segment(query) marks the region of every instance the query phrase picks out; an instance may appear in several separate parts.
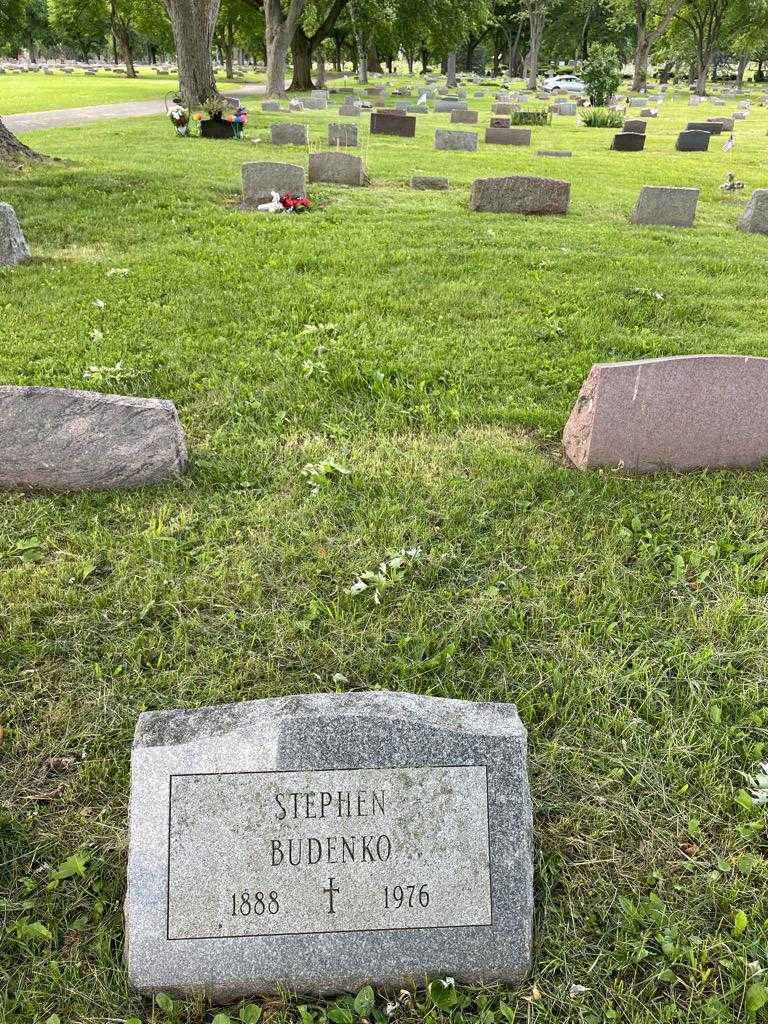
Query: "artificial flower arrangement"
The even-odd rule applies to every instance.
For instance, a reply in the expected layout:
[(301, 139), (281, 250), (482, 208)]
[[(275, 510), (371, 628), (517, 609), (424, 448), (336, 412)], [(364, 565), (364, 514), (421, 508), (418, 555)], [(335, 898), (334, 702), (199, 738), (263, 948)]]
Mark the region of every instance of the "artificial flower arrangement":
[(307, 212), (310, 207), (309, 200), (303, 196), (293, 196), (288, 193), (280, 194), (274, 191), (271, 193), (271, 202), (260, 204), (257, 208), (259, 212), (274, 213), (300, 213)]
[(231, 138), (242, 139), (244, 135), (244, 130), (248, 120), (247, 110), (239, 104), (234, 112), (230, 112), (230, 106), (224, 97), (217, 95), (212, 95), (204, 105), (204, 112), (198, 112), (193, 116), (200, 124), (200, 133), (202, 137), (213, 138)]
[(188, 135), (189, 125), (189, 110), (184, 107), (179, 97), (175, 97), (172, 105), (168, 110), (168, 115), (174, 127), (177, 134), (182, 137)]

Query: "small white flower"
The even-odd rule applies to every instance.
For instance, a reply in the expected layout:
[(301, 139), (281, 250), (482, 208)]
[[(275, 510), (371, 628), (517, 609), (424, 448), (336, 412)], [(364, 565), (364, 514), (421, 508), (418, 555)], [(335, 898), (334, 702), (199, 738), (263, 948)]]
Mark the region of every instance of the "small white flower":
[(585, 986), (578, 984), (573, 983), (569, 989), (568, 994), (571, 999), (575, 999), (585, 994), (588, 990)]
[(103, 300), (99, 299), (95, 299), (92, 304), (95, 307), (101, 309), (105, 308), (106, 304)]

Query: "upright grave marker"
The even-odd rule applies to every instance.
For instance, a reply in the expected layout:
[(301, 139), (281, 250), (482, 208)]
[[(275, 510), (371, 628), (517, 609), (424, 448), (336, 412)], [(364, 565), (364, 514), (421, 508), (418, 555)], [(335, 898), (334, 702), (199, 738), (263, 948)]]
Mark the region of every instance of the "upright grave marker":
[(0, 266), (13, 266), (25, 262), (32, 257), (14, 210), (9, 204), (0, 203)]
[(563, 435), (565, 455), (576, 468), (611, 467), (634, 473), (651, 473), (667, 469), (683, 471), (707, 468), (756, 468), (768, 459), (768, 358), (734, 355), (692, 355), (594, 365), (581, 389)]
[(1, 386), (0, 394), (0, 489), (69, 491), (129, 488), (158, 483), (181, 475), (187, 467), (186, 442), (175, 406), (171, 401), (47, 387)]
[(140, 715), (132, 751), (128, 883), (126, 902), (127, 959), (130, 982), (142, 992), (203, 993), (220, 1001), (283, 989), (316, 993), (357, 990), (366, 984), (395, 989), (447, 974), (467, 983), (515, 982), (527, 972), (531, 953), (532, 905), (531, 811), (527, 780), (525, 731), (512, 705), (483, 704), (398, 693), (302, 695), (191, 711), (150, 712)]

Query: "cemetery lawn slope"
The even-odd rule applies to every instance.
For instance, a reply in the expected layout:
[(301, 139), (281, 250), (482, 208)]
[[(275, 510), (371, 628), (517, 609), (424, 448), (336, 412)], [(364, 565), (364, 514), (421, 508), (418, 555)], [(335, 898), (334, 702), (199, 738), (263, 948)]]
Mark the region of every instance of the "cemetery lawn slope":
[[(462, 991), (456, 1021), (742, 1022), (761, 1000), (759, 972), (768, 964), (768, 866), (765, 813), (747, 794), (758, 762), (768, 760), (767, 471), (632, 478), (620, 472), (577, 472), (563, 465), (559, 435), (592, 363), (706, 351), (768, 355), (768, 240), (734, 229), (751, 189), (765, 185), (766, 110), (755, 110), (738, 130), (734, 153), (675, 154), (673, 141), (690, 116), (681, 100), (649, 124), (645, 153), (609, 152), (611, 131), (580, 128), (571, 117), (535, 131), (532, 148), (480, 146), (477, 153), (433, 151), (433, 133), (449, 116), (419, 115), (416, 140), (370, 136), (360, 121), (370, 188), (312, 186), (310, 214), (272, 217), (238, 212), (240, 164), (256, 158), (307, 163), (304, 148), (270, 146), (267, 125), (286, 116), (254, 114), (246, 143), (176, 139), (163, 116), (34, 134), (35, 147), (68, 161), (0, 175), (2, 198), (14, 205), (33, 252), (32, 263), (0, 274), (0, 381), (170, 398), (186, 429), (192, 469), (180, 483), (136, 492), (0, 497), (0, 888), (5, 931), (0, 956), (0, 1021), (100, 1024), (116, 1020), (210, 1022), (214, 1010), (191, 1002), (166, 1012), (128, 993), (122, 958), (129, 755), (136, 716), (143, 710), (207, 705), (301, 692), (377, 687), (474, 700), (515, 702), (529, 733), (536, 834), (536, 965), (527, 984), (509, 993)], [(539, 173), (573, 182), (567, 217), (533, 218), (471, 214), (466, 202), (473, 177)], [(646, 183), (700, 187), (697, 226), (689, 230), (636, 227), (627, 218)], [(448, 175), (450, 191), (419, 193), (406, 187), (412, 174)], [(300, 114), (319, 149), (333, 111)], [(729, 169), (748, 185), (734, 202), (718, 191)], [(574, 150), (570, 161), (534, 157), (538, 149)], [(423, 1020), (430, 1010), (421, 996), (402, 1020)], [(270, 1004), (269, 1019), (298, 1020), (297, 1011)], [(358, 1021), (338, 1008), (333, 1021)]]

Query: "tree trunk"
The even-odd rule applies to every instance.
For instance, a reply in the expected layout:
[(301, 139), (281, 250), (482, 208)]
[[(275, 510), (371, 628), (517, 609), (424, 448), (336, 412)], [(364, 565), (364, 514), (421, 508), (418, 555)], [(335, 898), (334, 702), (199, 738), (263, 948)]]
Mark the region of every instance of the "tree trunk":
[(299, 92), (306, 92), (314, 88), (311, 71), (312, 49), (310, 40), (299, 25), (295, 33), (292, 44), (293, 66), (293, 78), (288, 91)]
[(389, 75), (393, 74), (393, 59), (390, 55), (386, 59), (387, 68)]
[(359, 84), (368, 84), (368, 54), (366, 42), (362, 24), (360, 20), (356, 2), (354, 3), (350, 0), (349, 6), (357, 57), (357, 80)]
[(739, 58), (737, 69), (736, 83), (738, 88), (742, 89), (744, 75), (750, 59), (750, 54), (746, 53), (742, 53)]
[(638, 21), (637, 28), (637, 41), (634, 59), (634, 72), (632, 84), (632, 90), (637, 92), (646, 88), (650, 49), (650, 42), (645, 29), (645, 24), (641, 25)]
[(422, 66), (422, 74), (426, 74), (428, 67), (428, 53), (426, 49), (422, 49), (420, 57), (421, 62)]
[(317, 58), (317, 85), (318, 89), (324, 89), (326, 84), (325, 79), (325, 57), (321, 46), (320, 46)]
[(367, 62), (368, 70), (379, 74), (383, 74), (379, 56), (374, 42), (370, 41), (369, 40), (367, 58)]
[(530, 37), (530, 48), (528, 58), (529, 62), (528, 77), (528, 89), (535, 91), (537, 86), (539, 55), (545, 22), (545, 11), (538, 5), (529, 9)]
[(126, 77), (131, 78), (138, 78), (134, 65), (131, 48), (130, 31), (129, 24), (118, 14), (116, 0), (111, 0), (111, 20), (113, 45), (119, 45), (121, 55), (126, 71)]
[(46, 159), (42, 154), (38, 154), (20, 141), (6, 128), (1, 118), (0, 121), (0, 164), (19, 164), (26, 160), (42, 160)]
[(189, 107), (201, 106), (217, 92), (211, 57), (212, 38), (221, 0), (164, 0), (171, 22), (175, 44), (181, 96), (184, 104)]
[(456, 76), (456, 52), (452, 52), (447, 55), (447, 88), (455, 88), (458, 84)]
[(408, 68), (408, 74), (411, 75), (413, 74), (414, 60), (415, 59), (413, 51), (406, 51), (405, 55)]
[(518, 20), (517, 31), (513, 43), (511, 33), (509, 35), (508, 71), (511, 78), (514, 76), (517, 69), (519, 58), (519, 45), (522, 32), (522, 20)]
[(225, 72), (225, 76), (227, 80), (232, 81), (234, 77), (234, 26), (231, 20), (228, 20), (224, 28), (223, 41)]
[(592, 15), (592, 11), (588, 9), (583, 24), (580, 40), (579, 52), (580, 60), (585, 61), (588, 59), (589, 29), (590, 29)]
[(264, 0), (265, 30), (267, 53), (267, 81), (266, 92), (267, 96), (284, 96), (286, 91), (285, 86), (285, 72), (287, 56), (295, 35), (300, 17), (306, 4), (306, 0), (291, 0), (287, 13), (283, 12), (280, 0)]

